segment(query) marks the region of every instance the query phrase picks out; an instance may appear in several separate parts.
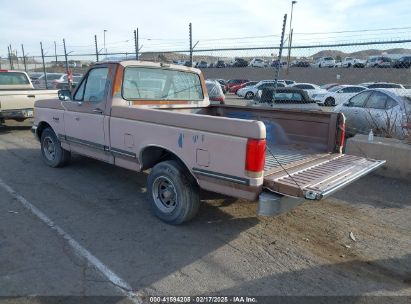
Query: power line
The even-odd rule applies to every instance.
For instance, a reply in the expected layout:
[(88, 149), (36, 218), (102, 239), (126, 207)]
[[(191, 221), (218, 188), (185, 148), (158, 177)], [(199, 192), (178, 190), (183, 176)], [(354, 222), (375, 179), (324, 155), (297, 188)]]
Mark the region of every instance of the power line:
[(309, 34), (313, 35), (322, 34), (333, 34), (344, 33), (363, 32), (384, 31), (397, 30), (407, 29), (411, 29), (411, 27), (398, 27), (394, 28), (389, 28), (371, 29), (353, 30), (340, 31), (328, 32), (307, 32), (293, 33), (296, 35)]

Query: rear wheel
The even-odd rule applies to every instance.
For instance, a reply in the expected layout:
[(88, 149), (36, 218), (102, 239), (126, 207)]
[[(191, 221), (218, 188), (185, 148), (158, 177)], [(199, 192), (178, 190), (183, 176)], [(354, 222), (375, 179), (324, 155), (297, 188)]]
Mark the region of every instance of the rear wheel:
[(247, 92), (245, 95), (245, 99), (252, 99), (254, 97), (254, 93), (252, 92)]
[(60, 167), (65, 165), (70, 159), (70, 152), (66, 150), (61, 147), (61, 143), (54, 132), (51, 128), (46, 128), (41, 134), (41, 150), (44, 162), (51, 167)]
[(148, 178), (148, 192), (151, 196), (152, 202), (152, 208), (156, 216), (165, 222), (172, 224), (180, 224), (190, 220), (197, 214), (200, 204), (198, 187), (194, 180), (185, 167), (175, 160), (171, 160), (162, 162), (154, 166), (151, 171)]
[(330, 97), (326, 98), (326, 99), (324, 103), (326, 106), (335, 106), (335, 99), (331, 97)]

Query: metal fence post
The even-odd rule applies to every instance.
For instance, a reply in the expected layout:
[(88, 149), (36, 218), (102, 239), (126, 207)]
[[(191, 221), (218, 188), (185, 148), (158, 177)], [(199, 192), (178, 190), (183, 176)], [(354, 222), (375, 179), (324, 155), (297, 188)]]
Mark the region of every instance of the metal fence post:
[(287, 14), (284, 15), (283, 24), (281, 38), (279, 50), (278, 60), (278, 64), (276, 68), (275, 80), (274, 84), (273, 103), (274, 105), (275, 99), (275, 95), (277, 90), (278, 80), (282, 63), (281, 64), (283, 46), (284, 40), (285, 27), (286, 27)]
[(54, 41), (54, 46), (55, 60), (56, 68), (58, 65), (58, 61), (56, 47), (57, 49), (56, 45), (56, 41)]
[(94, 38), (95, 38), (95, 42), (96, 56), (96, 62), (99, 62), (99, 55), (98, 48), (97, 39), (97, 35), (95, 35)]
[(70, 92), (72, 89), (72, 87), (69, 75), (68, 58), (67, 52), (66, 49), (65, 39), (63, 39), (63, 44), (65, 60), (65, 65), (67, 77), (67, 81)]
[(9, 59), (10, 69), (13, 70), (13, 63), (11, 51), (11, 45), (9, 45), (8, 48), (8, 55)]
[(134, 36), (135, 46), (135, 50), (136, 60), (139, 60), (139, 36), (138, 27), (135, 31), (134, 29)]
[(192, 39), (192, 24), (190, 21), (189, 26), (189, 42), (190, 58), (190, 67), (192, 67), (193, 63), (193, 56)]
[(45, 84), (47, 90), (48, 88), (47, 79), (46, 68), (45, 64), (44, 55), (43, 49), (42, 42), (40, 42), (41, 50), (42, 61), (43, 67), (43, 71), (45, 79)]
[(24, 49), (23, 43), (21, 46), (22, 48), (22, 53), (23, 57), (24, 69), (26, 73), (27, 71), (27, 67), (25, 54)]

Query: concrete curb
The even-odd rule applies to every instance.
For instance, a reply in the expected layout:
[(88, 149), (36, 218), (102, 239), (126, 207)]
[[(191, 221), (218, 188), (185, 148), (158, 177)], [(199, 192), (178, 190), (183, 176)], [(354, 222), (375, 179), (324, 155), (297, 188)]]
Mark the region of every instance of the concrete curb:
[(364, 135), (357, 135), (347, 140), (345, 153), (347, 154), (382, 160), (386, 160), (386, 164), (381, 168), (375, 171), (376, 174), (389, 177), (403, 179), (411, 181), (411, 144), (407, 144), (399, 140), (390, 138), (374, 137), (374, 141), (370, 142), (368, 140), (368, 136)]

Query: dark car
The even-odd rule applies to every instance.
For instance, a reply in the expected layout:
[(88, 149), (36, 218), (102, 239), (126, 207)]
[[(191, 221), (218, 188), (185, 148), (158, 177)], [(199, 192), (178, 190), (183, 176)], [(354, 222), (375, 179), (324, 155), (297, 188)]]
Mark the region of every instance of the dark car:
[(397, 68), (410, 68), (411, 66), (411, 56), (404, 56), (397, 60), (392, 64), (392, 67)]
[(223, 60), (219, 60), (215, 63), (214, 67), (217, 68), (225, 68), (226, 66), (225, 62)]
[(310, 98), (306, 91), (301, 89), (293, 88), (277, 88), (275, 91), (273, 87), (266, 87), (259, 91), (254, 99), (254, 102), (271, 104), (271, 106), (279, 108), (291, 109), (312, 110), (321, 111), (321, 109), (315, 101)]
[(247, 67), (249, 64), (250, 63), (246, 60), (241, 58), (236, 58), (235, 61), (232, 66), (235, 67)]
[(309, 61), (298, 61), (296, 62), (291, 64), (290, 67), (309, 67), (311, 66)]

